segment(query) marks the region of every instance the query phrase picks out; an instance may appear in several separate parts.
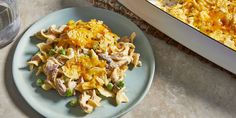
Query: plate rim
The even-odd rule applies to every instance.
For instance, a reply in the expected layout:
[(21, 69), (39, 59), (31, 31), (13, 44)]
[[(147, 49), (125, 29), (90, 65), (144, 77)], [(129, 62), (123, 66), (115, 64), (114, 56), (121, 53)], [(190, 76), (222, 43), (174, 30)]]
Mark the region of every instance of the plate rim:
[(23, 93), (19, 84), (16, 79), (17, 78), (16, 71), (18, 71), (18, 69), (14, 66), (16, 62), (16, 56), (20, 47), (19, 45), (21, 44), (23, 39), (26, 38), (27, 38), (26, 35), (35, 25), (40, 24), (40, 21), (57, 13), (62, 11), (72, 9), (70, 10), (76, 9), (80, 9), (85, 8), (89, 9), (102, 10), (108, 12), (125, 19), (128, 22), (135, 25), (140, 32), (142, 34), (149, 45), (148, 47), (150, 51), (151, 57), (149, 57), (151, 62), (150, 61), (150, 66), (148, 66), (148, 70), (149, 68), (150, 70), (148, 74), (149, 75), (148, 79), (144, 92), (129, 106), (120, 112), (114, 115), (113, 117), (120, 117), (132, 110), (135, 107), (142, 101), (147, 94), (150, 88), (154, 77), (156, 65), (154, 54), (150, 43), (149, 41), (141, 29), (134, 23), (124, 16), (112, 11), (95, 7), (90, 7), (72, 7), (60, 9), (52, 12), (42, 17), (35, 21), (27, 28), (25, 30), (22, 34), (24, 34), (19, 38), (21, 39), (17, 42), (13, 57), (12, 62), (12, 66), (11, 64), (12, 70), (13, 80), (16, 86), (16, 87), (20, 94), (24, 99), (27, 104), (37, 112), (43, 116), (48, 117), (50, 117), (50, 114), (49, 114), (42, 112), (42, 110), (35, 107), (33, 103), (31, 103), (27, 96)]

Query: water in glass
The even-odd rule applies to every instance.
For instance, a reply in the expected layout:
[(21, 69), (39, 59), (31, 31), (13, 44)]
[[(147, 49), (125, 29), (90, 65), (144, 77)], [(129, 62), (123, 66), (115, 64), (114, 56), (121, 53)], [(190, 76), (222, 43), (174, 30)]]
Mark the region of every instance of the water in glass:
[(0, 47), (2, 47), (4, 46), (13, 40), (13, 39), (17, 34), (19, 30), (20, 26), (20, 22), (17, 9), (16, 2), (15, 0), (0, 0)]

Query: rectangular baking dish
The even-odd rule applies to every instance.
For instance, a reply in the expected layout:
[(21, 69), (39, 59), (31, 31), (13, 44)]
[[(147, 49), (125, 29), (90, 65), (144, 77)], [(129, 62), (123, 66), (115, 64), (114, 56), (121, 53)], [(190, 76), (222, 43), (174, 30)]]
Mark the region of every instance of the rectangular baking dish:
[(192, 27), (179, 20), (166, 12), (162, 10), (155, 5), (156, 0), (120, 0), (118, 1), (129, 9), (134, 13), (150, 24), (164, 33), (170, 37), (188, 48), (209, 60), (214, 63), (218, 65), (235, 74), (236, 74), (236, 52), (233, 50), (204, 34)]

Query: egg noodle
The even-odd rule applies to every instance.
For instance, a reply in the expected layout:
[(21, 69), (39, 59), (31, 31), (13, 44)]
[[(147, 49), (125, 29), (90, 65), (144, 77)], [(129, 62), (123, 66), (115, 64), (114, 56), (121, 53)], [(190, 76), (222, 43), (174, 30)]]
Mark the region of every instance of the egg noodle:
[[(68, 97), (73, 96), (78, 96), (78, 99), (71, 100), (69, 104), (73, 106), (79, 105), (84, 112), (91, 113), (95, 108), (99, 106), (102, 99), (102, 96), (115, 98), (117, 105), (123, 102), (128, 102), (128, 98), (125, 93), (125, 84), (124, 80), (125, 76), (125, 72), (129, 67), (127, 66), (131, 65), (134, 67), (141, 66), (141, 62), (139, 59), (140, 54), (135, 52), (135, 46), (133, 43), (136, 34), (132, 33), (129, 37), (125, 37), (121, 38), (115, 34), (101, 21), (93, 19), (91, 21), (85, 22), (81, 20), (76, 21), (71, 20), (65, 25), (58, 27), (55, 25), (51, 25), (47, 30), (43, 29), (34, 35), (35, 37), (42, 40), (42, 42), (37, 44), (39, 51), (27, 62), (31, 70), (34, 69), (37, 77), (36, 84), (45, 90), (53, 89), (57, 91), (59, 95)], [(39, 75), (45, 75), (45, 78), (39, 78)]]
[(157, 0), (157, 4), (160, 8), (181, 20), (182, 21), (188, 24), (213, 38), (214, 39), (218, 41), (235, 50), (236, 50), (236, 0)]

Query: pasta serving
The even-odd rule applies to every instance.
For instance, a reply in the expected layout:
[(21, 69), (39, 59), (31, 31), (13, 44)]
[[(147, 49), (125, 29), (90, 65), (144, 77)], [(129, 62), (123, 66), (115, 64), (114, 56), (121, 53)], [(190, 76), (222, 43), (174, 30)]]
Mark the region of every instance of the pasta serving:
[(236, 1), (234, 0), (157, 0), (157, 4), (160, 8), (181, 20), (182, 21), (188, 24), (206, 34), (216, 40), (233, 49), (234, 50), (236, 50)]
[(129, 37), (125, 37), (121, 38), (115, 34), (101, 21), (93, 19), (91, 21), (85, 22), (81, 20), (76, 21), (71, 20), (65, 25), (58, 27), (55, 25), (51, 25), (47, 30), (43, 29), (34, 35), (38, 38), (42, 40), (43, 42), (37, 44), (39, 51), (27, 62), (31, 70), (36, 69), (36, 75), (42, 74), (46, 76), (46, 79), (42, 78), (37, 78), (36, 84), (46, 90), (53, 89), (57, 91), (59, 95), (68, 97), (73, 96), (79, 96), (78, 99), (73, 99), (68, 103), (72, 106), (79, 105), (84, 112), (91, 113), (96, 107), (100, 106), (102, 98), (101, 95), (105, 97), (111, 97), (115, 98), (118, 105), (124, 102), (128, 102), (128, 98), (125, 93), (125, 82), (124, 84), (125, 72), (130, 64), (134, 66), (134, 67), (141, 66), (141, 62), (139, 59), (140, 54), (135, 52), (135, 46), (133, 43), (136, 34), (132, 33)]

